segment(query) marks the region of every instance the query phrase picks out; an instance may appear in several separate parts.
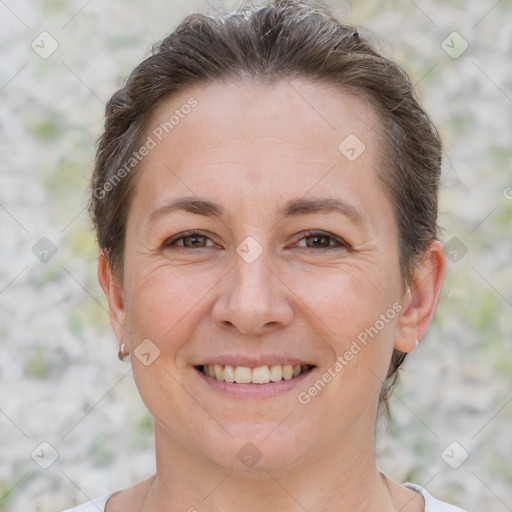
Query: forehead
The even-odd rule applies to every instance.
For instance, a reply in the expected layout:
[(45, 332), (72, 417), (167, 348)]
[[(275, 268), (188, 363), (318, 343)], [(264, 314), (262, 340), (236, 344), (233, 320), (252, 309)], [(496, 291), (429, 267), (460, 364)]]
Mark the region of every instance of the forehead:
[[(352, 92), (317, 83), (292, 80), (284, 80), (271, 84), (256, 82), (242, 82), (212, 83), (208, 85), (196, 85), (162, 102), (153, 113), (147, 126), (147, 132), (152, 134), (160, 141), (166, 139), (178, 148), (192, 136), (195, 144), (209, 146), (243, 145), (246, 149), (254, 145), (255, 139), (278, 138), (285, 155), (287, 149), (292, 152), (315, 149), (323, 151), (326, 158), (338, 159), (340, 150), (339, 143), (349, 135), (355, 136), (375, 153), (378, 118), (373, 109), (364, 98)], [(187, 153), (181, 152), (183, 158)], [(325, 154), (326, 149), (332, 150)]]
[(265, 200), (276, 211), (288, 198), (309, 195), (326, 197), (342, 192), (347, 199), (369, 204), (375, 202), (375, 188), (382, 188), (376, 177), (376, 170), (379, 166), (380, 142), (376, 136), (377, 116), (363, 98), (350, 92), (309, 82), (283, 81), (270, 85), (234, 82), (196, 85), (166, 100), (156, 109), (147, 125), (144, 139), (149, 138), (155, 143), (140, 165), (136, 196), (142, 196), (148, 210), (168, 201), (171, 196), (207, 196), (213, 192), (218, 201), (259, 205)]

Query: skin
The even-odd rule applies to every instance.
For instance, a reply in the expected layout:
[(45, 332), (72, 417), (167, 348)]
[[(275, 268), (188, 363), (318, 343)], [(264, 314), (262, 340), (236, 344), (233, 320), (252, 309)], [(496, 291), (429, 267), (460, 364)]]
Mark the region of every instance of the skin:
[[(377, 175), (381, 150), (374, 113), (361, 97), (313, 83), (281, 82), (270, 86), (242, 83), (198, 85), (164, 102), (153, 114), (148, 134), (193, 95), (199, 104), (143, 159), (128, 217), (123, 282), (113, 275), (107, 260), (100, 254), (97, 276), (109, 302), (112, 325), (120, 345), (126, 343), (138, 389), (155, 422), (157, 475), (114, 495), (107, 504), (107, 511), (244, 510), (314, 511), (423, 511), (423, 497), (376, 471), (374, 440), (379, 389), (386, 375), (393, 348), (410, 353), (428, 328), (438, 299), (446, 264), (441, 243), (432, 242), (410, 283), (403, 282), (398, 262), (398, 233), (391, 203)], [(268, 352), (296, 356), (317, 366), (296, 389), (271, 398), (237, 399), (209, 389), (193, 367), (215, 354), (259, 354)], [(297, 401), (298, 392), (307, 390), (351, 345), (359, 333), (373, 324), (396, 303), (402, 309), (306, 406)], [(289, 199), (340, 197), (360, 212), (360, 222), (341, 212), (317, 212), (285, 217), (277, 212)], [(150, 220), (152, 211), (182, 196), (199, 196), (224, 206), (225, 219), (173, 210)], [(350, 134), (356, 134), (366, 147), (358, 158), (350, 162), (337, 147)], [(146, 338), (161, 350), (159, 356), (147, 367), (132, 352)], [(248, 235), (254, 238), (264, 251), (250, 264), (235, 251)], [(253, 442), (263, 457), (249, 469), (236, 456), (247, 442)], [(206, 237), (184, 239), (166, 246), (171, 237), (192, 229), (201, 230)], [(306, 230), (323, 230), (333, 238), (307, 237)]]

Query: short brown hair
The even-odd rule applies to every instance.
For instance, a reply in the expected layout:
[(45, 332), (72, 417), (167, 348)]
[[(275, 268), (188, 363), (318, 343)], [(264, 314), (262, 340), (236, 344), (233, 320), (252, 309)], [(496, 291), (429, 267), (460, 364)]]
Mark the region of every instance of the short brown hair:
[[(117, 173), (140, 146), (148, 120), (155, 109), (163, 100), (196, 84), (235, 79), (272, 83), (280, 80), (296, 78), (336, 87), (363, 97), (375, 110), (380, 121), (378, 131), (382, 142), (384, 167), (378, 174), (392, 202), (399, 233), (399, 261), (404, 281), (410, 281), (417, 260), (437, 236), (437, 205), (441, 163), (441, 142), (436, 129), (418, 102), (412, 85), (404, 70), (397, 63), (380, 55), (369, 39), (362, 36), (357, 28), (341, 22), (325, 7), (317, 3), (298, 0), (277, 0), (256, 7), (248, 6), (225, 16), (190, 15), (154, 49), (152, 55), (137, 66), (128, 79), (125, 86), (116, 92), (107, 104), (104, 132), (98, 142), (95, 168), (91, 184), (90, 212), (96, 229), (98, 243), (112, 267), (114, 274), (122, 280), (126, 222), (134, 187), (135, 172), (125, 172), (121, 180)], [(386, 381), (381, 389), (380, 402), (386, 404), (405, 354), (394, 350)]]

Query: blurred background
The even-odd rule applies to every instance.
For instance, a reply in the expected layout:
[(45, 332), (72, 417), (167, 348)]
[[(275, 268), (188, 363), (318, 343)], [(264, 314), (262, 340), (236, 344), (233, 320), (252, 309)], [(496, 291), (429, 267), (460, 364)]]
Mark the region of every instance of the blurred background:
[[(152, 47), (192, 11), (217, 12), (234, 10), (238, 1), (0, 0), (0, 467), (0, 510), (55, 512), (147, 478), (154, 470), (152, 422), (139, 397), (129, 365), (117, 360), (117, 345), (109, 324), (105, 300), (96, 279), (96, 247), (86, 207), (88, 181), (93, 164), (94, 144), (101, 132), (105, 103)], [(512, 84), (512, 0), (345, 1), (327, 1), (345, 20), (367, 27), (379, 37), (382, 51), (406, 67), (425, 107), (440, 130), (445, 146), (440, 222), (449, 266), (444, 292), (433, 325), (415, 353), (407, 360), (391, 404), (392, 420), (380, 422), (377, 444), (380, 469), (398, 480), (419, 483), (435, 496), (472, 511), (501, 512), (512, 510)]]

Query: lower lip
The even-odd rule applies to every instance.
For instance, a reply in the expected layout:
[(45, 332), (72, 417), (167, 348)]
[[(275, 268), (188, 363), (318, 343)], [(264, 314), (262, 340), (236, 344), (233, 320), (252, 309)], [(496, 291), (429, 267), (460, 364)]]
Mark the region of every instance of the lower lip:
[(217, 392), (233, 398), (268, 398), (280, 395), (292, 390), (303, 383), (305, 379), (309, 378), (316, 368), (315, 367), (302, 374), (289, 380), (272, 381), (265, 384), (246, 384), (230, 383), (225, 381), (221, 381), (205, 375), (201, 370), (194, 368), (195, 374), (211, 389)]

